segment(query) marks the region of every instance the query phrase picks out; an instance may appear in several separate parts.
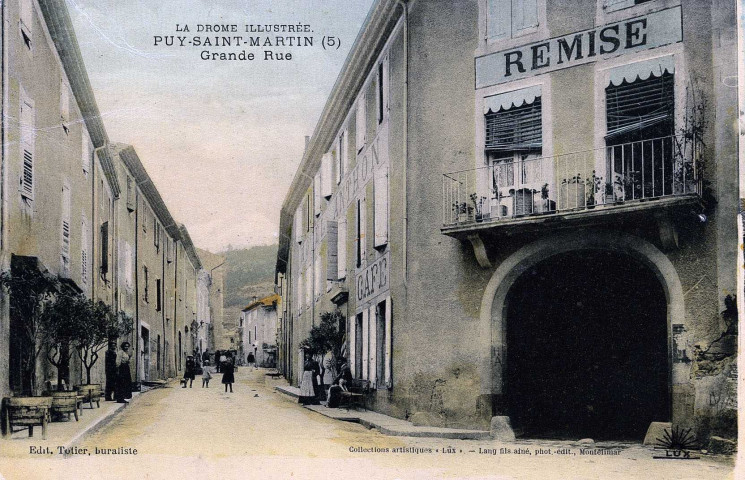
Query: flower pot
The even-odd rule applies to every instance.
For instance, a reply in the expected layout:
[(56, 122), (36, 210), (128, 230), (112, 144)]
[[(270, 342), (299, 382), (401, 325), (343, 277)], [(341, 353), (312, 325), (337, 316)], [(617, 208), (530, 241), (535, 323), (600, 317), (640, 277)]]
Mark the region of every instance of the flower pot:
[(85, 385), (81, 385), (76, 387), (79, 394), (83, 396), (83, 402), (88, 403), (92, 410), (94, 401), (96, 403), (98, 408), (100, 408), (100, 399), (103, 393), (103, 389), (101, 384), (87, 384)]
[(33, 427), (38, 425), (42, 427), (42, 438), (46, 441), (46, 429), (52, 404), (52, 397), (11, 397), (6, 400), (5, 430), (9, 436), (15, 427), (28, 427), (29, 437), (33, 437)]

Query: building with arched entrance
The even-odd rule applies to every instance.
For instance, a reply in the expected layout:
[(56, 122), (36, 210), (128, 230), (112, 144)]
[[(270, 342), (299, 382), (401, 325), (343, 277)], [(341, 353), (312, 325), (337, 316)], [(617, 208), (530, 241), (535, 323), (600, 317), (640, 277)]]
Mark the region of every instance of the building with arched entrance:
[(400, 2), (376, 1), (330, 96), (282, 208), (277, 271), (284, 305), (280, 351), (288, 353), (280, 368), (295, 383), (303, 366), (298, 346), (325, 311), (338, 310), (347, 318), (345, 350), (353, 376), (372, 385), (370, 404), (375, 410), (426, 425), (489, 428), (491, 423), (507, 426), (518, 436), (544, 438), (642, 439), (652, 421), (693, 428), (701, 440), (712, 434), (733, 438), (736, 432), (736, 274), (738, 191), (737, 91), (724, 80), (736, 76), (737, 31), (734, 1), (695, 2), (690, 0), (608, 1), (498, 0)]

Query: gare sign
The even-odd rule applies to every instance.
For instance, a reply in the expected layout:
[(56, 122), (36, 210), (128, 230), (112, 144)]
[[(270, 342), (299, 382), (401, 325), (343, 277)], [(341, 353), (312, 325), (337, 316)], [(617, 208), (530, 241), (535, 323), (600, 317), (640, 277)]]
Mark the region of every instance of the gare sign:
[(375, 297), (389, 289), (389, 261), (390, 251), (385, 254), (358, 274), (356, 278), (356, 290), (357, 306)]
[(476, 80), (476, 89), (561, 69), (594, 62), (598, 57), (605, 58), (658, 47), (682, 41), (682, 22), (681, 7), (679, 6), (623, 21), (537, 42), (523, 46), (475, 58)]

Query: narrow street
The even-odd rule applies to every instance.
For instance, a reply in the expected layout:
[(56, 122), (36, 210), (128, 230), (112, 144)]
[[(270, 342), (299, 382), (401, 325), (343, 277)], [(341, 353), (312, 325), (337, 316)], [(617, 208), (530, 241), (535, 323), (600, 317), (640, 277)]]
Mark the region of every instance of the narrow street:
[[(264, 372), (243, 367), (237, 371), (234, 393), (225, 393), (218, 373), (212, 379), (210, 387), (203, 389), (199, 377), (191, 389), (181, 389), (177, 383), (142, 395), (106, 426), (77, 445), (80, 454), (66, 457), (54, 453), (47, 458), (31, 455), (24, 458), (0, 459), (0, 471), (5, 479), (48, 478), (205, 478), (338, 478), (341, 470), (346, 477), (385, 478), (516, 478), (637, 479), (668, 478), (701, 480), (732, 478), (732, 459), (715, 458), (681, 461), (651, 459), (665, 453), (636, 445), (597, 444), (616, 455), (580, 455), (580, 445), (573, 442), (523, 441), (505, 444), (487, 440), (454, 440), (386, 436), (357, 424), (332, 420), (306, 409), (272, 389), (278, 381), (264, 380)], [(94, 449), (136, 450), (136, 455), (116, 453), (96, 454)], [(551, 450), (551, 455), (536, 455), (539, 449)], [(392, 452), (399, 447), (411, 449), (406, 453)], [(500, 448), (510, 448), (510, 454), (500, 452)], [(560, 448), (569, 454), (559, 455)], [(527, 453), (513, 453), (519, 449)]]

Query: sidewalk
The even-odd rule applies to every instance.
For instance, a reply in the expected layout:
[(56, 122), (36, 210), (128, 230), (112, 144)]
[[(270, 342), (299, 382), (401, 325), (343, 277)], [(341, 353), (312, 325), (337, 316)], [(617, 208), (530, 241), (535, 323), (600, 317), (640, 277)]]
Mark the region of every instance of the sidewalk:
[[(106, 402), (102, 398), (99, 409), (94, 402), (92, 410), (87, 403), (83, 405), (83, 413), (79, 417), (79, 421), (75, 421), (72, 414), (69, 420), (53, 421), (48, 424), (46, 440), (42, 440), (42, 430), (40, 426), (34, 427), (33, 437), (29, 437), (27, 428), (17, 431), (5, 438), (0, 438), (0, 457), (24, 457), (28, 458), (31, 454), (31, 446), (43, 450), (45, 446), (53, 450), (55, 454), (60, 454), (59, 448), (67, 449), (75, 446), (80, 443), (85, 436), (91, 434), (110, 422), (114, 417), (129, 405), (113, 402)], [(129, 404), (136, 402), (144, 392), (133, 392), (133, 397)]]
[[(421, 426), (415, 426), (411, 422), (368, 410), (349, 410), (342, 408), (328, 408), (323, 405), (307, 405), (306, 408), (329, 418), (344, 421), (359, 423), (368, 428), (374, 428), (386, 435), (399, 436), (457, 439), (491, 439), (489, 431)], [(300, 389), (293, 386), (281, 385), (274, 387), (276, 391), (292, 398), (299, 399), (300, 395)]]

